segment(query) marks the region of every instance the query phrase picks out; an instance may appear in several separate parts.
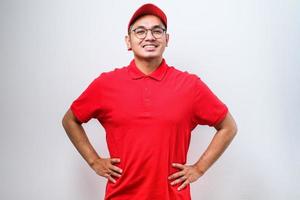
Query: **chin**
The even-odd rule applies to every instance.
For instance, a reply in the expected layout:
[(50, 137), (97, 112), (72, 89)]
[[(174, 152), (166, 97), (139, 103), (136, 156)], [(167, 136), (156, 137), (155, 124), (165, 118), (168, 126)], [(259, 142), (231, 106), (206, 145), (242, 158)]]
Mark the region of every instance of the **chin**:
[(157, 49), (154, 51), (148, 51), (148, 52), (143, 49), (135, 48), (132, 49), (132, 50), (135, 56), (142, 59), (150, 59), (161, 58), (164, 51), (161, 50), (163, 49)]
[(139, 56), (140, 58), (148, 60), (154, 59), (158, 59), (162, 57), (161, 55), (149, 55), (145, 56)]
[(148, 53), (146, 54), (136, 54), (137, 57), (144, 59), (152, 59), (161, 58), (162, 56), (162, 54), (154, 53)]

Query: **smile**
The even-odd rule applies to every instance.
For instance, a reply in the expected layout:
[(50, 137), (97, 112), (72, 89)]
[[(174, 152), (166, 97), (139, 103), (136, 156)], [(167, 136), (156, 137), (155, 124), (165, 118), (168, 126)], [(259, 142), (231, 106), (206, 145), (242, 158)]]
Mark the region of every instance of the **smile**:
[(148, 47), (156, 48), (157, 46), (158, 45), (151, 44), (147, 44), (142, 46), (143, 48)]

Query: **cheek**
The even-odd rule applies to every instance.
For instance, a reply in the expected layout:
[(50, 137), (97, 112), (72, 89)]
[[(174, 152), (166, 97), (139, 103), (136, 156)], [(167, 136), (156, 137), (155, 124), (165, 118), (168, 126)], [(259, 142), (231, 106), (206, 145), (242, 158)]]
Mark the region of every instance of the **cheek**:
[(167, 43), (163, 43), (161, 46), (161, 49), (164, 50), (167, 45)]
[(131, 44), (132, 48), (136, 48), (134, 49), (140, 48), (140, 42), (138, 41), (132, 41)]
[(139, 40), (135, 38), (131, 37), (130, 42), (132, 46), (136, 46), (142, 43), (142, 40)]

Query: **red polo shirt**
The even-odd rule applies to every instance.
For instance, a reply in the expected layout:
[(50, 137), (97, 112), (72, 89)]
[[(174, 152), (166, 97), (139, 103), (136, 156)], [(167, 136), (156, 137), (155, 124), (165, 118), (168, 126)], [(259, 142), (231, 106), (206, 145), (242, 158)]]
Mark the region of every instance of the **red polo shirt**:
[(116, 184), (107, 180), (105, 200), (191, 200), (189, 184), (185, 189), (178, 191), (179, 184), (171, 186), (168, 176), (180, 170), (171, 166), (173, 162), (186, 164), (187, 154), (190, 142), (191, 132), (198, 124), (213, 126), (223, 120), (228, 110), (226, 105), (219, 100), (197, 75), (184, 72), (166, 64), (164, 58), (159, 67), (149, 75), (143, 74), (136, 66), (133, 59), (128, 66), (101, 73), (72, 104), (70, 108), (79, 121), (86, 123), (92, 118), (97, 118), (106, 131), (106, 139), (110, 157), (120, 158), (121, 162), (115, 165), (124, 170), (121, 177), (116, 179)]

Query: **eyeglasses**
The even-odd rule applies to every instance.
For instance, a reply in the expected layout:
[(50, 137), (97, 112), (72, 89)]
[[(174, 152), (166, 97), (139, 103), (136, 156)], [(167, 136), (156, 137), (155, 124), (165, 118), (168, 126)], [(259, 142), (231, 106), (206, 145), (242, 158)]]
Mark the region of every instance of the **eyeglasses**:
[(161, 27), (157, 26), (158, 27), (154, 27), (150, 29), (148, 29), (144, 27), (137, 27), (136, 29), (132, 30), (137, 38), (140, 39), (144, 39), (147, 35), (148, 31), (150, 30), (152, 35), (155, 39), (159, 39), (163, 36), (166, 31), (167, 30)]

